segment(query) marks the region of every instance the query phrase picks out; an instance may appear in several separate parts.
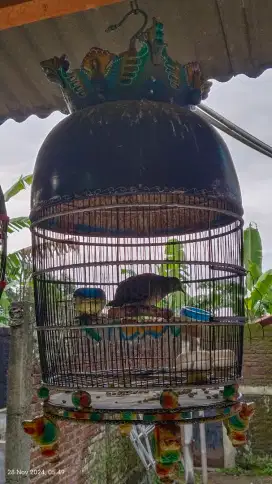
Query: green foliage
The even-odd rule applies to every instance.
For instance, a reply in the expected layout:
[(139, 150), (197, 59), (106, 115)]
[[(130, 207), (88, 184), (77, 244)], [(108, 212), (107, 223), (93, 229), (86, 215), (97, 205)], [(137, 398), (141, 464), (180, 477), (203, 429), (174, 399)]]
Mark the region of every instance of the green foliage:
[(252, 322), (258, 318), (272, 313), (272, 270), (269, 270), (262, 274), (262, 243), (260, 234), (257, 225), (251, 223), (248, 228), (244, 232), (244, 265), (247, 271), (246, 287), (247, 291), (245, 299), (245, 307), (248, 319)]
[(139, 473), (141, 476), (144, 470), (141, 462), (129, 438), (120, 436), (118, 427), (110, 424), (106, 424), (104, 437), (92, 444), (92, 438), (90, 439), (91, 451), (88, 455), (88, 462), (84, 473), (86, 481), (90, 484), (115, 483), (135, 483), (140, 481), (136, 477)]
[[(9, 318), (9, 308), (12, 301), (22, 300), (25, 296), (25, 291), (29, 289), (32, 285), (31, 276), (31, 248), (27, 248), (8, 254), (6, 264), (6, 275), (7, 285), (2, 295), (0, 302), (0, 323), (4, 324), (8, 324)], [(23, 190), (27, 189), (32, 184), (33, 175), (28, 175), (26, 176), (20, 176), (18, 180), (8, 189), (4, 195), (5, 201), (7, 202)], [(10, 219), (8, 227), (8, 233), (11, 234), (19, 232), (23, 229), (29, 228), (30, 224), (29, 218), (23, 216)]]
[[(186, 304), (192, 306), (196, 306), (201, 309), (208, 310), (212, 307), (215, 310), (227, 305), (235, 315), (239, 313), (239, 299), (240, 285), (233, 281), (217, 281), (215, 286), (213, 282), (202, 282), (197, 285), (197, 295), (192, 295), (188, 292), (185, 280), (189, 278), (188, 265), (186, 265), (186, 257), (185, 250), (181, 242), (173, 238), (166, 243), (164, 253), (165, 262), (156, 268), (156, 273), (164, 276), (177, 277), (183, 282), (184, 292), (178, 292), (171, 294), (158, 304), (161, 307), (169, 307), (173, 310), (180, 308)], [(272, 269), (262, 273), (262, 243), (260, 234), (256, 224), (251, 223), (244, 231), (244, 266), (247, 272), (246, 283), (245, 306), (246, 315), (251, 323), (258, 318), (267, 314), (272, 314)], [(121, 273), (129, 276), (137, 274), (132, 270), (122, 269)]]
[(121, 274), (123, 274), (127, 276), (128, 277), (132, 277), (137, 275), (136, 272), (130, 269), (123, 269), (125, 268), (121, 269)]
[[(169, 239), (165, 246), (164, 257), (167, 262), (157, 267), (157, 274), (167, 277), (176, 277), (183, 281), (189, 276), (187, 264), (182, 262), (186, 260), (185, 251), (183, 245), (178, 240), (173, 238), (174, 239)], [(185, 305), (185, 283), (184, 285), (184, 292), (180, 291), (171, 294), (161, 301), (160, 306), (164, 307), (167, 306), (173, 310), (180, 308)]]
[(234, 314), (237, 314), (239, 301), (237, 299), (236, 294), (240, 291), (240, 287), (238, 283), (225, 281), (216, 281), (216, 289), (214, 286), (214, 282), (212, 281), (210, 282), (203, 282), (198, 284), (197, 289), (197, 296), (193, 296), (189, 298), (188, 303), (191, 306), (196, 306), (205, 310), (209, 310), (212, 306), (215, 310), (221, 308), (224, 306), (230, 307), (233, 311)]
[(247, 453), (242, 456), (237, 462), (237, 466), (235, 468), (225, 469), (217, 469), (217, 472), (222, 473), (228, 475), (239, 476), (243, 475), (256, 476), (272, 476), (272, 460), (271, 456), (266, 456), (262, 457), (258, 456), (255, 456), (251, 453)]
[(32, 275), (31, 256), (31, 247), (8, 254), (6, 264), (6, 277), (7, 285), (2, 295), (0, 302), (0, 322), (3, 324), (8, 324), (9, 316), (9, 308), (12, 301), (24, 300), (25, 295), (25, 291), (32, 286), (31, 273)]
[(254, 228), (252, 222), (244, 232), (244, 266), (247, 272), (246, 286), (248, 290), (251, 290), (253, 286), (261, 275), (262, 273), (262, 244), (261, 237), (256, 224)]
[(13, 281), (18, 281), (23, 279), (25, 280), (30, 278), (31, 274), (31, 246), (14, 252), (7, 255), (7, 261), (6, 269), (7, 275), (7, 280), (10, 284)]
[[(27, 247), (9, 254), (8, 253), (6, 267), (6, 275), (7, 285), (0, 301), (0, 323), (8, 324), (9, 318), (9, 308), (12, 301), (24, 300), (27, 291), (28, 299), (33, 297), (32, 266), (32, 262), (31, 247)], [(4, 195), (6, 202), (31, 185), (33, 177), (33, 175), (20, 176), (16, 183), (13, 184)], [(30, 227), (30, 222), (28, 217), (23, 216), (10, 219), (7, 233), (11, 234), (19, 232), (24, 229)], [(54, 300), (58, 300), (69, 295), (75, 289), (71, 284), (63, 285), (61, 293), (58, 286), (52, 278), (51, 291), (51, 297), (54, 297)], [(53, 242), (49, 242), (47, 248), (48, 252), (53, 254), (55, 251), (57, 254), (66, 253), (71, 249), (71, 245), (65, 244), (59, 246)], [(47, 278), (49, 281), (50, 277), (48, 274)]]
[(31, 185), (33, 180), (33, 175), (31, 174), (29, 175), (23, 176), (21, 175), (17, 181), (4, 193), (4, 198), (6, 203), (7, 202), (12, 198), (18, 194), (23, 190), (27, 189), (27, 187)]
[(157, 274), (170, 277), (176, 277), (181, 280), (185, 280), (185, 279), (188, 274), (186, 263), (182, 263), (185, 259), (185, 253), (183, 245), (178, 240), (174, 239), (169, 239), (165, 246), (165, 255), (164, 253), (165, 258), (168, 262), (161, 265), (157, 267)]
[[(177, 479), (175, 481), (176, 484), (185, 484), (184, 475), (184, 468), (182, 464), (183, 463), (180, 463), (177, 475)], [(196, 471), (195, 474), (195, 484), (201, 484), (202, 481), (200, 473)], [(154, 472), (153, 475), (152, 480), (152, 484), (161, 484), (162, 481), (160, 480)]]
[(21, 231), (23, 229), (28, 228), (29, 230), (30, 226), (30, 221), (28, 217), (19, 217), (15, 218), (11, 218), (8, 225), (8, 233), (11, 234)]
[(271, 290), (272, 288), (272, 270), (268, 270), (258, 278), (251, 291), (249, 295), (246, 299), (246, 304), (247, 308), (250, 312), (254, 312), (261, 316), (268, 308), (268, 306), (272, 306)]
[(8, 313), (10, 305), (10, 299), (7, 292), (7, 287), (6, 289), (2, 294), (1, 300), (0, 303), (0, 324), (4, 324), (7, 325), (8, 323)]
[[(246, 317), (252, 322), (263, 315), (272, 313), (272, 269), (262, 273), (262, 243), (260, 234), (256, 224), (251, 223), (248, 228), (244, 231), (244, 266), (247, 272), (246, 283), (245, 306)], [(238, 284), (224, 281), (216, 284), (215, 290), (212, 282), (198, 284), (198, 296), (190, 299), (189, 304), (193, 306), (196, 305), (201, 308), (206, 309), (212, 306), (215, 309), (219, 309), (224, 304), (233, 309), (234, 314), (238, 314), (238, 310), (239, 298), (236, 297), (240, 290)]]

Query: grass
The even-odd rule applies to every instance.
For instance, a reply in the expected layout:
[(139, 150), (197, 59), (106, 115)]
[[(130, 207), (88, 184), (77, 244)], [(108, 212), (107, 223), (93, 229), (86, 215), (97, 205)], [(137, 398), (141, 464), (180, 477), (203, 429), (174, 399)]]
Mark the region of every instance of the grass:
[[(179, 471), (179, 475), (178, 475), (176, 480), (175, 483), (180, 484), (185, 484), (184, 477), (184, 470), (182, 465), (181, 464)], [(195, 484), (201, 484), (201, 476), (199, 472), (195, 471)], [(161, 480), (154, 474), (152, 482), (152, 484), (161, 484)]]
[[(236, 467), (229, 469), (217, 469), (213, 471), (224, 475), (235, 476), (240, 476), (263, 477), (272, 476), (272, 456), (268, 456), (258, 457), (247, 453), (247, 454), (240, 456)], [(184, 484), (184, 473), (182, 465), (180, 468), (179, 477), (176, 482), (179, 484)], [(197, 472), (195, 472), (196, 484), (201, 484), (201, 475)], [(161, 481), (154, 475), (152, 482), (152, 484), (159, 484)]]
[(218, 472), (228, 475), (240, 476), (244, 475), (257, 476), (272, 476), (272, 456), (267, 456), (261, 457), (248, 454), (247, 455), (241, 456), (236, 467), (231, 469), (217, 469), (217, 473)]

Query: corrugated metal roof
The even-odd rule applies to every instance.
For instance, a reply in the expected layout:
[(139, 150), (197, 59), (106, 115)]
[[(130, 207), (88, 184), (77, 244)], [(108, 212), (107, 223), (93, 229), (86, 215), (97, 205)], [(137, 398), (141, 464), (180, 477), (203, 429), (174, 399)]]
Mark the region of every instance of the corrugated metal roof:
[[(128, 40), (132, 33), (138, 29), (141, 20), (135, 16), (129, 20), (116, 32), (105, 33), (106, 26), (117, 23), (129, 9), (129, 1), (113, 5), (57, 18), (42, 21), (0, 32), (0, 123), (9, 118), (22, 121), (32, 114), (45, 117), (55, 110), (66, 112), (64, 102), (58, 89), (46, 79), (40, 67), (40, 62), (56, 55), (67, 54), (73, 68), (78, 67), (87, 51), (94, 46), (105, 48), (117, 53), (124, 51), (128, 46)], [(139, 0), (140, 7), (146, 10), (150, 17), (159, 17), (165, 26), (165, 36), (168, 43), (170, 55), (183, 64), (195, 60), (200, 62), (205, 77), (226, 81), (234, 75), (242, 73), (252, 77), (257, 77), (267, 68), (272, 66), (272, 4), (271, 0)]]

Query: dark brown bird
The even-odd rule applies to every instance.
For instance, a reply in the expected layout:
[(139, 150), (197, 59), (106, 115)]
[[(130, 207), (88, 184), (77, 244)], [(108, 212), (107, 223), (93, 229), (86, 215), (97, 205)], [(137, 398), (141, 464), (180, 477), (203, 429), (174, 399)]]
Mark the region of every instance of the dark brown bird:
[(121, 307), (125, 305), (132, 305), (155, 306), (161, 300), (169, 294), (178, 291), (182, 291), (181, 283), (179, 279), (175, 277), (166, 277), (150, 273), (149, 273), (139, 275), (130, 277), (120, 283), (118, 287), (113, 301), (109, 302), (107, 306), (117, 307)]

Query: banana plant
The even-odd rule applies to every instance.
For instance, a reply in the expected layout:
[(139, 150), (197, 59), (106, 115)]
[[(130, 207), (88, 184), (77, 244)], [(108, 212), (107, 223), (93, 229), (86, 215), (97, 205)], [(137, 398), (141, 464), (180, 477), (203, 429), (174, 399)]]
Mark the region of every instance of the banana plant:
[(245, 306), (248, 318), (252, 322), (258, 318), (268, 314), (272, 314), (272, 268), (263, 273), (262, 262), (262, 243), (260, 234), (256, 224), (251, 223), (248, 228), (244, 232), (244, 265), (247, 271)]
[[(0, 302), (0, 323), (4, 324), (8, 324), (8, 313), (11, 301), (19, 298), (22, 299), (25, 295), (21, 292), (26, 288), (26, 284), (30, 283), (31, 271), (31, 253), (30, 248), (27, 248), (7, 254), (6, 275), (7, 285), (2, 295)], [(4, 193), (4, 198), (6, 203), (22, 191), (27, 189), (32, 184), (33, 174), (24, 176), (20, 176), (18, 180)], [(9, 235), (19, 232), (24, 229), (30, 227), (30, 222), (28, 217), (22, 216), (9, 219), (8, 231)]]
[[(27, 247), (7, 255), (6, 274), (7, 285), (2, 294), (0, 302), (0, 323), (4, 324), (8, 324), (9, 318), (9, 308), (12, 301), (20, 301), (24, 300), (27, 294), (28, 299), (33, 294), (32, 269), (32, 252), (31, 247)], [(10, 199), (19, 194), (22, 190), (26, 190), (31, 184), (33, 179), (33, 175), (21, 176), (4, 194), (5, 201), (8, 203)], [(28, 217), (22, 216), (21, 217), (11, 218), (9, 222), (8, 233), (13, 234), (30, 227), (30, 221)], [(52, 292), (56, 301), (61, 299), (61, 297), (69, 298), (74, 287), (69, 280), (68, 285), (63, 285), (61, 293), (56, 283), (52, 283)], [(53, 254), (54, 253), (60, 254), (71, 250), (71, 244), (62, 244), (62, 247), (51, 241), (48, 245), (48, 251)], [(79, 251), (78, 245), (72, 248)]]
[(260, 234), (256, 224), (250, 223), (249, 227), (244, 231), (244, 266), (247, 272), (246, 283), (246, 287), (248, 291), (251, 291), (254, 285), (262, 274), (262, 243)]
[(226, 281), (218, 281), (214, 284), (213, 280), (208, 282), (202, 282), (197, 285), (197, 295), (188, 298), (188, 305), (200, 308), (209, 311), (212, 307), (213, 311), (215, 311), (224, 308), (231, 308), (234, 314), (238, 314), (239, 306), (240, 302), (237, 298), (237, 294), (239, 294), (240, 290), (240, 285), (234, 281), (230, 282)]
[[(245, 311), (247, 318), (250, 322), (254, 322), (258, 318), (267, 314), (272, 314), (272, 271), (271, 269), (263, 273), (262, 262), (263, 258), (261, 237), (256, 223), (252, 223), (244, 231), (244, 266), (246, 270), (245, 297)], [(236, 295), (240, 290), (236, 283), (218, 283), (215, 290), (212, 283), (205, 282), (198, 285), (198, 296), (190, 299), (189, 304), (204, 309), (211, 307), (211, 301), (214, 310), (227, 305), (233, 310), (234, 314), (237, 314), (239, 302)]]
[[(183, 291), (179, 291), (171, 294), (158, 303), (158, 307), (168, 307), (175, 311), (176, 309), (180, 309), (185, 304), (186, 292), (186, 278), (189, 276), (187, 266), (185, 260), (185, 251), (182, 243), (177, 240), (173, 238), (174, 239), (169, 239), (164, 248), (164, 258), (167, 262), (161, 264), (156, 266), (156, 273), (163, 276), (168, 277), (176, 277), (185, 282)], [(126, 269), (121, 269), (121, 273), (128, 277), (135, 276), (138, 274), (132, 269)]]
[[(22, 191), (26, 190), (32, 183), (34, 175), (30, 174), (25, 176), (21, 175), (17, 181), (4, 193), (4, 198), (6, 203), (12, 198), (19, 194)], [(8, 233), (11, 234), (18, 232), (25, 228), (29, 228), (30, 224), (29, 218), (24, 216), (9, 219)]]
[(167, 306), (174, 311), (181, 308), (185, 305), (186, 293), (186, 279), (189, 275), (188, 269), (188, 265), (186, 265), (185, 259), (186, 259), (184, 247), (182, 243), (176, 239), (172, 238), (174, 239), (169, 239), (165, 246), (164, 252), (164, 256), (168, 263), (164, 263), (157, 267), (157, 274), (168, 277), (178, 277), (183, 283), (183, 291), (179, 291), (171, 294), (164, 299), (161, 303), (162, 306)]

